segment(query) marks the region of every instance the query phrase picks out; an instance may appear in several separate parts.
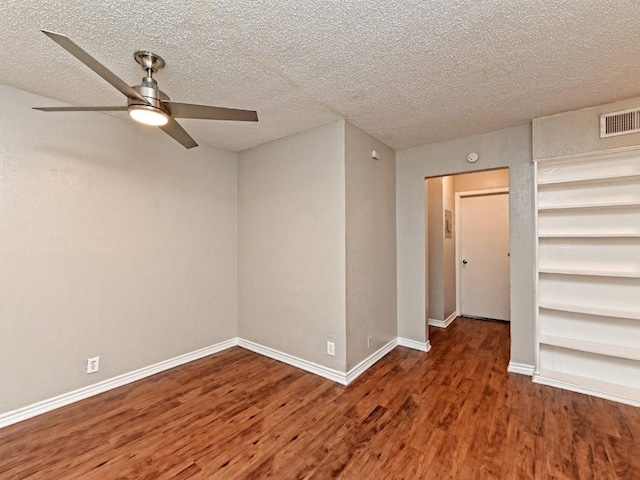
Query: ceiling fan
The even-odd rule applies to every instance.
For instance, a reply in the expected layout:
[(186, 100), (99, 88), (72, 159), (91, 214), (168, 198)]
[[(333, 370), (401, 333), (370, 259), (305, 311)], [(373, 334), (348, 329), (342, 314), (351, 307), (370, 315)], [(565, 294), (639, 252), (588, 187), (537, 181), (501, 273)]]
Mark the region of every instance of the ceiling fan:
[(127, 106), (72, 107), (34, 107), (34, 109), (47, 112), (123, 111), (127, 111), (134, 120), (147, 125), (157, 126), (186, 148), (192, 148), (198, 145), (175, 119), (180, 118), (244, 121), (258, 122), (257, 111), (224, 108), (212, 106), (189, 104), (170, 101), (169, 97), (159, 89), (153, 74), (165, 66), (164, 60), (156, 54), (146, 51), (135, 52), (134, 57), (146, 74), (140, 85), (130, 86), (105, 67), (64, 35), (42, 30), (42, 32), (87, 66), (127, 97)]

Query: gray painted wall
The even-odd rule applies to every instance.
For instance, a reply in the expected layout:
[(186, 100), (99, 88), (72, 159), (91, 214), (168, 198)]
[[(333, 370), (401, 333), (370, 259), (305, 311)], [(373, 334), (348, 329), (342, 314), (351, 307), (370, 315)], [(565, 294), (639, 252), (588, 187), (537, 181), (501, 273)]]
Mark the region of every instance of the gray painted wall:
[[(534, 210), (534, 180), (531, 153), (531, 129), (529, 124), (502, 130), (414, 148), (397, 152), (396, 173), (397, 209), (398, 275), (398, 335), (418, 341), (426, 341), (428, 337), (426, 318), (425, 225), (424, 178), (429, 177), (509, 166), (509, 178), (512, 191), (510, 197), (511, 249), (511, 362), (533, 365), (534, 358)], [(473, 151), (477, 152), (481, 158), (475, 165), (466, 161), (467, 154)]]
[[(346, 278), (347, 370), (353, 367), (397, 336), (397, 312), (395, 192), (395, 151), (346, 121), (346, 148), (345, 152), (346, 188)], [(371, 152), (374, 148), (381, 155), (379, 160), (371, 159)], [(370, 348), (366, 347), (368, 335), (374, 337)]]
[[(0, 347), (0, 414), (236, 337), (237, 296), (236, 186), (237, 182), (236, 154), (205, 146), (188, 151), (161, 132), (104, 114), (48, 114), (31, 110), (33, 105), (51, 105), (55, 101), (0, 85), (3, 113), (0, 117)], [(86, 375), (87, 357), (100, 355), (100, 372)]]
[[(346, 370), (345, 204), (345, 121), (339, 121), (268, 143), (239, 153), (238, 211), (239, 285), (238, 329), (240, 337), (294, 356), (342, 371)], [(326, 355), (326, 340), (332, 336), (336, 344), (336, 356)]]
[(599, 118), (600, 114), (633, 108), (640, 108), (640, 96), (626, 100), (562, 113), (546, 117), (535, 119), (532, 124), (533, 128), (533, 158), (537, 160), (553, 157), (601, 151), (640, 145), (640, 133), (630, 134), (611, 137), (600, 139), (599, 134)]

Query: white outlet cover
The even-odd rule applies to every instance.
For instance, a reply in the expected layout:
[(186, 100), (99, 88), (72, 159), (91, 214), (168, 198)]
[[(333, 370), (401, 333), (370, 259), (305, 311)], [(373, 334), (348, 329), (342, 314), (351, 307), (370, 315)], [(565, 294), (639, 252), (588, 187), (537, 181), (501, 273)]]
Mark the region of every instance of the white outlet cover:
[(328, 341), (327, 344), (327, 355), (334, 356), (335, 356), (335, 343), (331, 341)]
[(99, 371), (99, 364), (100, 358), (101, 357), (98, 356), (94, 357), (88, 358), (87, 363), (87, 374), (95, 373)]

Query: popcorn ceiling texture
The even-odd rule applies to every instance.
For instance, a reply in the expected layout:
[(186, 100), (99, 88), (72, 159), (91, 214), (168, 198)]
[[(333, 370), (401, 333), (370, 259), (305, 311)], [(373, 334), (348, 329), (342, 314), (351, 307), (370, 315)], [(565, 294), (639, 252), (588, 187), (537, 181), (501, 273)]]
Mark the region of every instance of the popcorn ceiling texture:
[[(181, 121), (197, 141), (238, 151), (343, 117), (397, 150), (529, 122), (536, 117), (640, 95), (640, 1), (604, 2), (600, 0), (439, 0), (435, 1), (365, 0), (317, 1), (194, 0), (172, 1), (36, 0), (3, 0), (0, 4), (0, 82), (74, 105), (124, 105), (124, 97), (37, 30), (46, 29), (65, 34), (131, 85), (139, 83), (142, 73), (132, 56), (135, 50), (148, 49), (165, 58), (168, 66), (155, 77), (172, 100), (258, 110), (259, 124), (187, 120)], [(65, 114), (49, 114), (52, 121), (64, 121)]]

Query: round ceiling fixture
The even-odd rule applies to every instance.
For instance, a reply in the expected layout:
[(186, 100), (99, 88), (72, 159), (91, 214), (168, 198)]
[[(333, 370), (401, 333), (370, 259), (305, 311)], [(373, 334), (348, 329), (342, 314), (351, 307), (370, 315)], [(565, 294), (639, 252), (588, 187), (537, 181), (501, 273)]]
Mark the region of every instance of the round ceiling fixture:
[(133, 104), (128, 107), (128, 112), (132, 119), (140, 123), (153, 126), (162, 126), (167, 124), (169, 120), (169, 116), (165, 112), (150, 105), (141, 105)]
[(478, 161), (479, 157), (479, 155), (475, 152), (473, 152), (469, 154), (468, 153), (467, 160), (470, 163), (474, 163)]

